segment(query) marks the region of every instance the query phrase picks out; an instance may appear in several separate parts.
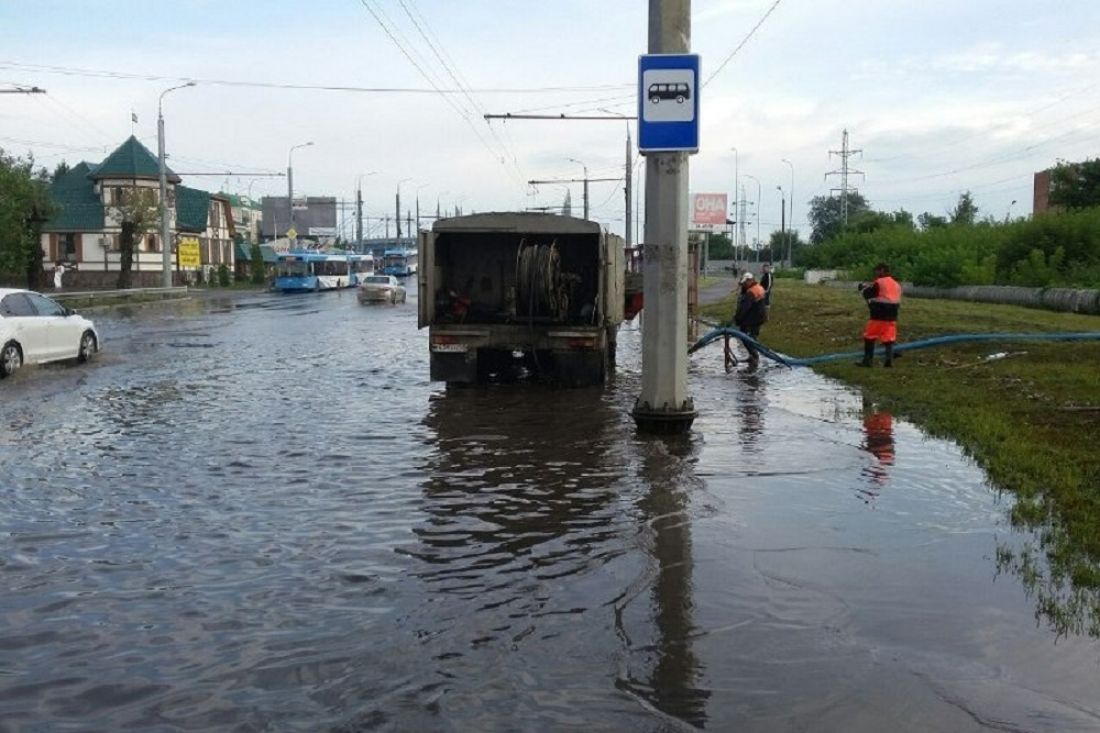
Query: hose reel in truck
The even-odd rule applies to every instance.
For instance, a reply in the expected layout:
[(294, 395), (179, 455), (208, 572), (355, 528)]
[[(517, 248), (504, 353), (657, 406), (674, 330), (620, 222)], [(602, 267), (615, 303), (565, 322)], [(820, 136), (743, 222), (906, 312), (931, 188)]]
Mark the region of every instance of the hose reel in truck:
[(516, 268), (516, 311), (518, 316), (530, 319), (547, 319), (564, 322), (568, 315), (571, 290), (576, 278), (561, 272), (560, 254), (556, 241), (549, 244), (530, 244), (523, 240), (517, 253)]

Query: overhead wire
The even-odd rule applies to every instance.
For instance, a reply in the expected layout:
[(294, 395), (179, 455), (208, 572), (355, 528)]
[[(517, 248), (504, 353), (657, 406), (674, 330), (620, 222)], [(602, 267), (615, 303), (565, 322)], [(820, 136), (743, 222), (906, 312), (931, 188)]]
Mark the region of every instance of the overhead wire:
[(14, 69), (59, 75), (143, 81), (178, 82), (193, 81), (200, 85), (268, 88), (275, 89), (325, 91), (362, 93), (383, 93), (460, 95), (470, 92), (481, 94), (531, 94), (582, 93), (604, 91), (621, 88), (621, 85), (594, 85), (527, 87), (493, 87), (462, 90), (453, 88), (392, 87), (325, 84), (305, 84), (222, 79), (206, 77), (162, 75), (50, 65), (29, 64), (0, 60), (0, 68)]
[[(369, 0), (360, 0), (361, 4), (374, 19), (398, 49), (428, 83), (435, 89), (440, 89), (431, 76), (405, 47), (397, 37), (400, 32), (395, 29), (391, 29), (383, 19), (384, 14), (376, 9)], [(444, 100), (462, 119), (473, 132), (478, 139), (496, 160), (500, 153), (494, 150), (471, 120), (468, 112), (449, 95), (441, 95)], [(517, 179), (523, 186), (522, 176), (517, 175)], [(510, 171), (514, 176), (515, 172)]]
[(427, 20), (415, 5), (414, 0), (397, 0), (405, 13), (438, 62), (466, 99), (475, 112), (480, 114), (490, 132), (507, 156), (511, 158), (512, 164), (520, 178), (525, 178), (513, 148), (502, 140), (491, 123), (484, 116), (486, 111), (483, 105), (467, 90), (468, 86), (453, 60), (443, 48), (442, 43), (431, 28)]

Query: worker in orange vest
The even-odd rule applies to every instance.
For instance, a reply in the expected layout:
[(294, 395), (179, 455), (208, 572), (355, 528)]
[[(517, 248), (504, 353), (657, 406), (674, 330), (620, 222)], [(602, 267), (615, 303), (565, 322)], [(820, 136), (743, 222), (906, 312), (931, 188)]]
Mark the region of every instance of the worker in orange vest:
[[(766, 291), (755, 279), (751, 272), (745, 272), (740, 279), (740, 293), (734, 318), (734, 323), (738, 329), (755, 339), (759, 337), (760, 328), (767, 319), (766, 300)], [(748, 364), (750, 370), (754, 370), (759, 364), (759, 355), (757, 350), (749, 341), (741, 339), (749, 355)]]
[(859, 284), (860, 292), (868, 302), (870, 317), (863, 334), (864, 344), (864, 359), (856, 365), (864, 367), (872, 367), (875, 344), (877, 340), (883, 344), (885, 351), (884, 367), (892, 367), (894, 345), (897, 339), (897, 329), (896, 325), (902, 294), (902, 287), (890, 274), (890, 268), (886, 263), (880, 263), (874, 268), (875, 279), (871, 284)]

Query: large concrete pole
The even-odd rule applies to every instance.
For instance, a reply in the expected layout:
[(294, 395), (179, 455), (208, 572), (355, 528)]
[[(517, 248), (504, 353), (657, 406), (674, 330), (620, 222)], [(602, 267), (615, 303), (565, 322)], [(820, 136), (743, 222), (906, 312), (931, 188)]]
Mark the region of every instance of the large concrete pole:
[[(644, 265), (644, 308), (642, 370), (642, 388), (633, 412), (638, 428), (644, 432), (681, 433), (689, 429), (696, 415), (693, 402), (687, 391), (688, 330), (687, 315), (688, 207), (689, 157), (687, 152), (649, 153), (646, 158)], [(649, 0), (649, 49), (650, 54), (690, 53), (690, 0)]]

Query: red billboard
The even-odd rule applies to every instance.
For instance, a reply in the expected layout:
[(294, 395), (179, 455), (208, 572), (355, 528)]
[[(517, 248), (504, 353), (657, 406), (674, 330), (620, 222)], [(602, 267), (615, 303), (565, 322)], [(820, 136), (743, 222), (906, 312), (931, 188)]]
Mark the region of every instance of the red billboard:
[(727, 219), (727, 193), (701, 193), (692, 195), (691, 229), (700, 230), (711, 230), (725, 226)]

